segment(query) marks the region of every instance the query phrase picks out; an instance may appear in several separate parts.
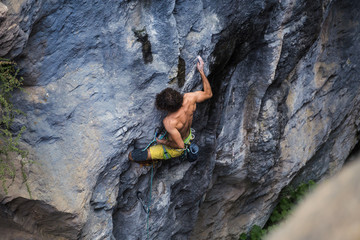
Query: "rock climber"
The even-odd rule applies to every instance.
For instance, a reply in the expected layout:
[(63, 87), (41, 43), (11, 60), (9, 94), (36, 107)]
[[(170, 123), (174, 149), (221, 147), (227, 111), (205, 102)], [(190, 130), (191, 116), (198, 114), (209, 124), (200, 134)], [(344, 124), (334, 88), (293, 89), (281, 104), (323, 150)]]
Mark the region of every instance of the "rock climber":
[(167, 115), (163, 120), (163, 124), (167, 132), (167, 139), (162, 139), (156, 138), (157, 144), (149, 148), (144, 151), (140, 149), (135, 149), (129, 153), (129, 159), (133, 161), (140, 162), (148, 160), (165, 160), (181, 156), (185, 149), (185, 145), (189, 144), (192, 139), (191, 127), (193, 119), (193, 114), (196, 109), (196, 103), (200, 103), (212, 97), (212, 92), (210, 84), (204, 73), (204, 63), (202, 58), (198, 55), (197, 68), (201, 76), (204, 91), (198, 91), (182, 94), (171, 88), (166, 88), (156, 95), (156, 99), (155, 104), (158, 110), (167, 111)]

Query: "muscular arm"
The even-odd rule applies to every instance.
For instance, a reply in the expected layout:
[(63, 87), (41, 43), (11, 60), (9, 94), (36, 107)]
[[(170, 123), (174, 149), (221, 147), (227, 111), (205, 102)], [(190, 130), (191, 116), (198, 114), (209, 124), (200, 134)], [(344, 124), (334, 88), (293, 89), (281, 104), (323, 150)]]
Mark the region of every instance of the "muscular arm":
[(165, 123), (164, 124), (165, 128), (170, 136), (169, 138), (172, 140), (163, 140), (157, 139), (157, 142), (164, 145), (177, 149), (181, 149), (185, 148), (185, 145), (183, 141), (180, 133), (175, 127), (168, 123), (163, 122)]
[(201, 76), (203, 85), (204, 91), (198, 91), (193, 93), (196, 95), (196, 102), (199, 103), (204, 101), (212, 97), (213, 94), (212, 93), (211, 87), (209, 82), (203, 71), (204, 63), (201, 57), (199, 56), (198, 55), (198, 60), (199, 60), (197, 64), (197, 68)]

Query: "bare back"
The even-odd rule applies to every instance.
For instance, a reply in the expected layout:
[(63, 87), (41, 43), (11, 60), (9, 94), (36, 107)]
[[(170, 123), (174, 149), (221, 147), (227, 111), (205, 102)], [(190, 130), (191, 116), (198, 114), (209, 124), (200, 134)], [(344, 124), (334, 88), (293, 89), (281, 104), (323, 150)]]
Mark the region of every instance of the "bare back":
[[(193, 114), (196, 109), (196, 98), (195, 93), (185, 93), (183, 97), (183, 103), (181, 108), (177, 111), (173, 113), (168, 114), (164, 119), (163, 122), (166, 129), (170, 126), (172, 126), (177, 129), (177, 130), (180, 134), (183, 140), (188, 137), (192, 123), (193, 119)], [(172, 139), (170, 134), (169, 138), (170, 142)]]

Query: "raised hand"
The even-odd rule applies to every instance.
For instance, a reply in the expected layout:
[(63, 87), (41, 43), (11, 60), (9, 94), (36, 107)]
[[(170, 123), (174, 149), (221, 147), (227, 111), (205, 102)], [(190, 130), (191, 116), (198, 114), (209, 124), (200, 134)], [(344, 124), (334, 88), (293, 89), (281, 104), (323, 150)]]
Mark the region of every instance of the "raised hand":
[(198, 60), (197, 64), (197, 68), (199, 72), (203, 72), (204, 63), (203, 59), (199, 56), (197, 56), (197, 60)]

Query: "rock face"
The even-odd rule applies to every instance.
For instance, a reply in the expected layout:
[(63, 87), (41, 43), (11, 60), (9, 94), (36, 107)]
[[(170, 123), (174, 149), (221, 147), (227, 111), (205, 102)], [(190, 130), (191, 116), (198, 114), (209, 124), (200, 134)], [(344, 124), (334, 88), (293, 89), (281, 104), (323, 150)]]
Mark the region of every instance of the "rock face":
[[(22, 239), (145, 239), (148, 234), (149, 239), (235, 239), (254, 224), (264, 224), (282, 188), (289, 184), (331, 175), (340, 169), (359, 139), (360, 125), (359, 117), (360, 83), (358, 79), (360, 46), (358, 37), (360, 32), (359, 19), (360, 3), (349, 0), (315, 0), (197, 1), (193, 0), (123, 1), (10, 0), (0, 3), (0, 55), (17, 60), (22, 70), (26, 92), (16, 94), (14, 101), (27, 115), (19, 117), (14, 127), (15, 132), (22, 123), (29, 129), (23, 136), (23, 146), (29, 150), (29, 158), (36, 163), (27, 165), (32, 196), (31, 200), (20, 178), (9, 187), (9, 195), (0, 195), (1, 204), (0, 213), (1, 229), (9, 240), (22, 235)], [(194, 123), (196, 141), (201, 147), (201, 157), (195, 164), (177, 159), (155, 166), (152, 190), (151, 212), (148, 232), (146, 228), (147, 217), (137, 196), (138, 191), (145, 197), (150, 191), (150, 167), (142, 167), (128, 162), (127, 155), (134, 147), (144, 147), (153, 139), (154, 130), (165, 116), (154, 108), (154, 95), (169, 86), (184, 92), (202, 89), (200, 77), (195, 68), (195, 55), (201, 55), (206, 63), (205, 70), (214, 91), (213, 99), (198, 105)]]

